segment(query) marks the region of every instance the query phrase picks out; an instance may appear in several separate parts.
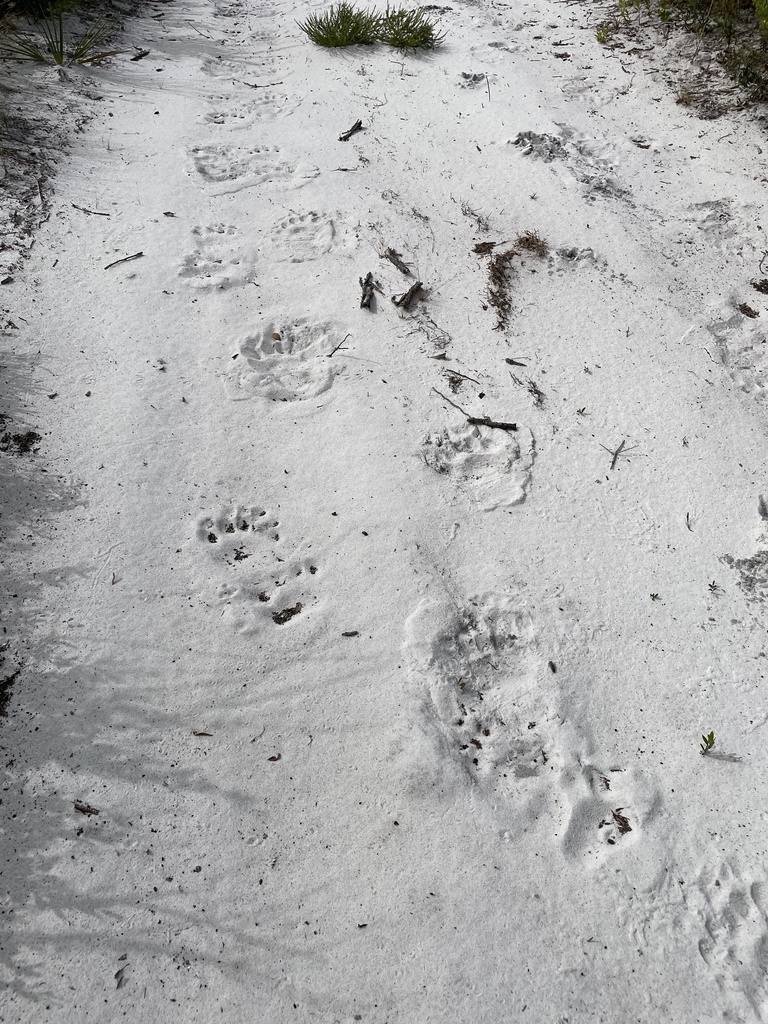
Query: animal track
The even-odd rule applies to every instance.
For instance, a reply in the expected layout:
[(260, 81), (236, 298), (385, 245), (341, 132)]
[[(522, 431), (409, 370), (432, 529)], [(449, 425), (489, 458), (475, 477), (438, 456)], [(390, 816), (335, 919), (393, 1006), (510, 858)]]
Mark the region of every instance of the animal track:
[(304, 616), (317, 604), (313, 579), (319, 571), (312, 556), (299, 552), (284, 560), (276, 559), (271, 567), (258, 575), (252, 575), (238, 583), (230, 582), (222, 583), (218, 588), (216, 594), (223, 619), (239, 633), (250, 633), (271, 625), (285, 627), (299, 617)]
[(458, 606), (447, 600), (424, 600), (407, 620), (404, 646), (410, 665), (410, 676), (416, 690), (421, 721), (416, 725), (426, 738), (428, 747), (435, 747), (459, 765), (474, 782), (511, 791), (539, 773), (547, 761), (545, 732), (550, 718), (532, 684), (537, 662), (530, 650), (534, 634), (531, 616), (526, 608), (511, 599), (487, 595)]
[(737, 387), (752, 398), (762, 403), (768, 400), (768, 344), (766, 340), (765, 328), (761, 326), (759, 319), (750, 317), (737, 308), (724, 311), (723, 318), (709, 324), (708, 329), (716, 341), (724, 365), (729, 375)]
[(472, 501), (487, 511), (502, 507), (511, 507), (524, 501), (530, 482), (530, 472), (533, 461), (533, 441), (529, 431), (521, 430), (514, 436), (507, 431), (475, 425), (467, 424), (457, 429), (448, 429), (428, 435), (421, 446), (425, 463), (439, 473), (449, 475)]
[(299, 263), (319, 258), (338, 246), (341, 242), (333, 219), (314, 212), (303, 214), (291, 213), (288, 217), (280, 219), (273, 227), (270, 234), (270, 241), (274, 248), (274, 260)]
[(257, 506), (235, 506), (224, 509), (215, 516), (207, 516), (199, 519), (196, 534), (198, 541), (211, 545), (219, 545), (216, 552), (226, 561), (232, 560), (237, 561), (250, 557), (250, 553), (237, 554), (244, 550), (243, 543), (250, 534), (256, 533), (275, 541), (279, 540), (278, 521), (264, 509)]
[(192, 149), (192, 156), (198, 173), (207, 181), (216, 183), (239, 182), (233, 191), (268, 182), (282, 184), (287, 187), (299, 187), (319, 174), (318, 167), (305, 162), (297, 163), (286, 157), (279, 148), (266, 146), (248, 148), (223, 145), (211, 145)]
[[(277, 70), (280, 58), (273, 56), (265, 55), (253, 61), (243, 61), (229, 60), (219, 57), (207, 59), (203, 63), (203, 72), (211, 76), (233, 79), (241, 78), (245, 75), (255, 76), (262, 75), (273, 75)], [(251, 43), (255, 45), (260, 39), (271, 38), (265, 33), (257, 33), (255, 38), (251, 36)]]
[(289, 116), (300, 104), (300, 97), (290, 97), (286, 94), (267, 89), (259, 91), (253, 99), (244, 104), (210, 112), (206, 116), (206, 122), (221, 125), (225, 124), (231, 128), (245, 128), (250, 126), (257, 120), (267, 117), (278, 119)]
[(602, 196), (627, 200), (628, 194), (612, 175), (618, 159), (613, 144), (597, 139), (576, 136), (572, 128), (567, 125), (560, 125), (561, 137), (527, 131), (519, 133), (512, 142), (526, 156), (533, 156), (547, 163), (560, 159), (566, 163), (567, 170), (579, 182), (586, 187), (587, 197)]
[(768, 919), (764, 883), (757, 881), (749, 882), (741, 877), (737, 869), (725, 862), (713, 877), (713, 872), (704, 870), (696, 881), (697, 894), (690, 897), (701, 926), (698, 949), (721, 989), (745, 1002), (756, 1020), (765, 1020), (768, 1015)]
[(656, 811), (659, 798), (655, 788), (639, 770), (601, 769), (589, 764), (580, 763), (563, 766), (560, 779), (569, 807), (568, 821), (561, 843), (564, 854), (570, 859), (578, 858), (593, 866), (601, 863), (613, 848), (625, 847), (637, 841), (644, 825)]
[(243, 284), (252, 278), (254, 270), (254, 260), (239, 254), (233, 254), (233, 240), (241, 233), (233, 226), (221, 224), (203, 227), (195, 227), (192, 232), (196, 240), (194, 252), (184, 257), (178, 273), (180, 277), (187, 279), (193, 287), (222, 289)]
[(258, 506), (235, 506), (224, 508), (217, 514), (200, 517), (196, 529), (196, 539), (222, 571), (226, 566), (227, 578), (216, 586), (215, 594), (223, 619), (240, 632), (250, 632), (270, 624), (283, 626), (315, 605), (317, 601), (310, 581), (318, 572), (316, 561), (309, 551), (310, 545), (303, 545), (297, 550), (287, 554), (279, 530), (279, 521), (267, 510)]
[(256, 334), (248, 335), (239, 343), (237, 358), (241, 360), (227, 376), (225, 383), (230, 399), (241, 400), (257, 396), (277, 401), (299, 401), (314, 397), (329, 389), (336, 375), (343, 369), (343, 365), (326, 357), (341, 340), (333, 329), (326, 325), (299, 321), (289, 325), (269, 324)]

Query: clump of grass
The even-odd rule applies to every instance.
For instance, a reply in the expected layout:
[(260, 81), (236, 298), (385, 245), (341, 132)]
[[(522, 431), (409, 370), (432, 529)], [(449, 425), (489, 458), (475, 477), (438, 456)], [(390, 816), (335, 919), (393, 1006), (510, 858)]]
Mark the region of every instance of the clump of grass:
[[(672, 29), (696, 38), (694, 57), (704, 49), (718, 61), (727, 75), (743, 89), (747, 98), (756, 101), (768, 98), (768, 0), (618, 0), (613, 28), (617, 34), (628, 34), (635, 39), (637, 29), (660, 30), (665, 46)], [(677, 101), (680, 105), (697, 107), (715, 117), (718, 111), (709, 77), (702, 78), (693, 65), (678, 87)], [(606, 33), (598, 41), (607, 43)]]
[(381, 15), (356, 8), (351, 4), (343, 0), (339, 4), (331, 6), (328, 10), (320, 14), (310, 14), (304, 23), (298, 21), (299, 28), (317, 45), (327, 47), (342, 47), (356, 45), (373, 45), (379, 37)]
[(45, 64), (53, 64), (59, 67), (97, 63), (109, 57), (119, 54), (119, 50), (98, 50), (115, 28), (115, 22), (103, 15), (99, 17), (79, 36), (68, 46), (65, 30), (64, 14), (69, 4), (57, 4), (47, 16), (35, 18), (33, 24), (37, 37), (19, 30), (16, 26), (7, 26), (7, 37), (2, 44), (2, 53), (6, 58)]
[(518, 249), (540, 258), (544, 257), (548, 254), (549, 248), (548, 244), (536, 231), (528, 231), (519, 235), (515, 241), (515, 247)]
[(434, 49), (444, 38), (444, 34), (438, 33), (435, 23), (431, 21), (423, 8), (409, 9), (400, 7), (391, 9), (388, 7), (380, 22), (378, 38), (383, 42), (399, 50), (422, 49)]

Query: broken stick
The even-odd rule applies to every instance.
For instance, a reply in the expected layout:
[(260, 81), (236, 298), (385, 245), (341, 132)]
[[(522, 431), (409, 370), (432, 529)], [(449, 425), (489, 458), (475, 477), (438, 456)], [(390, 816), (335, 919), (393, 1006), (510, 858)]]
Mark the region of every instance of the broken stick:
[(360, 131), (364, 130), (364, 125), (363, 127), (362, 122), (359, 118), (352, 126), (351, 128), (344, 132), (339, 137), (339, 141), (347, 141), (355, 134)]
[(437, 389), (433, 387), (432, 390), (464, 415), (470, 425), (482, 425), (490, 428), (501, 429), (509, 431), (517, 431), (517, 423), (502, 421), (496, 421), (486, 416), (473, 416), (469, 414), (456, 403), (452, 401)]
[(104, 267), (104, 270), (107, 270), (119, 264), (133, 260), (140, 257), (144, 256), (143, 250), (142, 252), (138, 252), (130, 256), (116, 260)]
[(422, 282), (416, 281), (407, 291), (400, 296), (392, 296), (392, 301), (397, 307), (407, 309), (412, 301), (419, 295), (423, 287)]
[(372, 272), (369, 272), (364, 279), (360, 277), (359, 282), (362, 289), (360, 308), (366, 308), (370, 309), (370, 304), (374, 294), (375, 284)]

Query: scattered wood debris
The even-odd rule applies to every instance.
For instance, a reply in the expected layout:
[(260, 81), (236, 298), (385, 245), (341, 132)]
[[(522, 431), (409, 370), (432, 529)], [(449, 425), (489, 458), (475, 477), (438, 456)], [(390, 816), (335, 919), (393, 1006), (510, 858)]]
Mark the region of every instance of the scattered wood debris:
[(392, 296), (392, 301), (394, 305), (400, 308), (407, 309), (413, 300), (420, 297), (423, 287), (422, 282), (416, 281), (406, 292), (399, 296)]
[(473, 249), (473, 253), (480, 255), (489, 255), (499, 243), (488, 241), (476, 243)]
[(489, 304), (496, 310), (497, 322), (494, 330), (504, 330), (508, 325), (512, 307), (508, 292), (509, 284), (509, 278), (513, 260), (519, 255), (516, 249), (512, 248), (494, 255), (489, 264), (489, 275), (488, 298)]
[(752, 287), (757, 291), (763, 294), (768, 294), (768, 279), (763, 279), (759, 281), (752, 282)]

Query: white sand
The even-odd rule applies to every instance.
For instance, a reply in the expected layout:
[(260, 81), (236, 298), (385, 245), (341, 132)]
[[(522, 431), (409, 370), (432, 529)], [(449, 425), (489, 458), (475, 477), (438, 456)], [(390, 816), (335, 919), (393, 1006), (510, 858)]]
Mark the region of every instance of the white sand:
[[(313, 46), (295, 25), (311, 8), (222, 2), (158, 5), (126, 26), (125, 43), (152, 51), (59, 81), (51, 69), (15, 71), (94, 115), (46, 185), (52, 213), (1, 299), (19, 329), (3, 335), (3, 429), (41, 433), (37, 454), (1, 454), (5, 675), (21, 666), (3, 723), (3, 1022), (369, 1022), (373, 1024), (728, 1022), (768, 1020), (766, 601), (768, 597), (768, 529), (757, 504), (768, 488), (768, 299), (750, 286), (767, 275), (765, 136), (753, 112), (700, 121), (638, 56), (599, 47), (587, 6), (453, 3), (438, 15), (447, 40), (434, 54), (402, 57), (383, 47), (330, 52)], [(550, 254), (515, 258), (508, 328), (496, 331), (481, 240), (507, 250), (523, 231), (539, 232)], [(403, 255), (426, 292), (407, 312), (389, 301), (413, 283), (379, 255), (389, 245)], [(360, 309), (360, 279), (370, 270), (381, 286), (372, 310)], [(471, 424), (446, 398), (473, 416), (517, 423), (516, 432)], [(699, 756), (700, 735), (715, 731), (713, 754)], [(337, 138), (360, 117), (366, 129), (343, 143)]]

